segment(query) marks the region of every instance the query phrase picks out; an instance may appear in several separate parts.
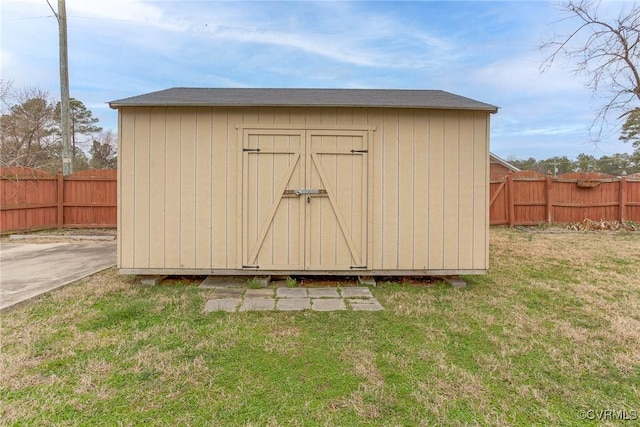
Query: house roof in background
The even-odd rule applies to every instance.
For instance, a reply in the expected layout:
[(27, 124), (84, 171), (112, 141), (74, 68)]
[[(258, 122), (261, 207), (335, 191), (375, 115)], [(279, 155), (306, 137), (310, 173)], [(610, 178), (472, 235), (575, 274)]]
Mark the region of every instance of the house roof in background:
[(519, 172), (521, 170), (505, 160), (496, 155), (492, 153), (490, 153), (490, 161), (492, 161), (498, 163), (511, 170), (515, 172)]
[(147, 106), (220, 106), (243, 107), (262, 106), (275, 107), (279, 106), (290, 107), (356, 107), (446, 109), (484, 111), (496, 113), (499, 107), (440, 90), (404, 90), (382, 89), (303, 89), (267, 88), (263, 89), (251, 88), (193, 88), (178, 87), (108, 102), (111, 108)]

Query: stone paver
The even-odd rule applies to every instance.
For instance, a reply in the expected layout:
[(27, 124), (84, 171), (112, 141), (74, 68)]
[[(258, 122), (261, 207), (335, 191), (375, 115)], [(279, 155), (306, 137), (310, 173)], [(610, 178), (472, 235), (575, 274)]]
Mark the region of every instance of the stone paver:
[(351, 307), (352, 310), (357, 311), (379, 311), (384, 309), (380, 303), (374, 298), (368, 299), (364, 299), (361, 298), (357, 299), (347, 299), (347, 301)]
[(274, 295), (274, 289), (270, 288), (261, 288), (257, 289), (247, 289), (245, 293), (245, 299), (248, 298), (262, 298), (273, 297)]
[(240, 298), (221, 298), (219, 299), (214, 299), (208, 300), (205, 306), (204, 310), (205, 312), (222, 311), (231, 312), (235, 312), (242, 301)]
[(246, 276), (245, 278), (237, 276), (209, 276), (198, 286), (201, 288), (231, 287), (236, 287), (244, 289), (246, 286)]
[(333, 287), (328, 287), (326, 288), (308, 288), (308, 296), (312, 298), (340, 298), (337, 288)]
[(342, 297), (338, 292), (338, 288), (264, 288), (256, 289), (215, 287), (204, 308), (204, 312), (221, 311), (231, 312), (262, 311), (301, 311), (310, 309), (316, 311), (341, 311), (350, 309), (356, 311), (377, 311), (385, 310), (367, 287), (347, 287), (340, 290)]
[(365, 287), (346, 287), (341, 289), (341, 296), (347, 298), (351, 297), (370, 298), (374, 298), (369, 288)]
[(318, 299), (312, 299), (312, 304), (311, 308), (315, 311), (334, 311), (347, 310), (343, 299), (337, 298), (320, 298)]
[(306, 288), (278, 288), (276, 295), (279, 298), (303, 298), (308, 296)]
[(300, 311), (312, 308), (311, 307), (311, 303), (309, 298), (285, 298), (277, 300), (277, 310), (286, 311)]
[(229, 288), (224, 287), (220, 288), (214, 288), (212, 295), (215, 298), (241, 298), (245, 290), (241, 288)]
[(273, 298), (246, 298), (240, 307), (239, 311), (243, 312), (246, 311), (267, 311), (275, 309), (275, 304), (276, 300)]

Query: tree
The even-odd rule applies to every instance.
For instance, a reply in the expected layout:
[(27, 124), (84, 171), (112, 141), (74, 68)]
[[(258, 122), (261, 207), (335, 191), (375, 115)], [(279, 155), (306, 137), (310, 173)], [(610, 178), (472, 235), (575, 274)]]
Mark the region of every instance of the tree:
[(554, 175), (572, 172), (575, 170), (574, 164), (567, 156), (557, 157), (557, 156), (545, 160), (539, 161), (536, 169), (541, 173), (545, 173), (550, 172)]
[(622, 127), (622, 131), (619, 139), (626, 142), (632, 142), (632, 146), (635, 148), (635, 152), (640, 153), (640, 108), (636, 108), (629, 113), (626, 121)]
[(112, 131), (107, 131), (99, 133), (98, 137), (93, 139), (90, 151), (91, 156), (90, 163), (90, 168), (101, 169), (113, 169), (117, 167), (117, 156), (116, 152), (117, 148), (117, 139)]
[(620, 2), (621, 8), (616, 18), (608, 19), (601, 16), (599, 9), (600, 1), (580, 0), (571, 0), (559, 6), (561, 10), (567, 13), (567, 19), (576, 23), (573, 31), (565, 35), (555, 35), (552, 40), (542, 44), (542, 49), (551, 50), (551, 54), (545, 59), (541, 68), (545, 70), (552, 66), (559, 55), (577, 60), (573, 72), (578, 75), (585, 75), (588, 80), (587, 84), (595, 92), (609, 91), (608, 100), (600, 109), (594, 120), (594, 126), (599, 123), (598, 138), (602, 133), (602, 125), (610, 112), (617, 111), (623, 113), (617, 118), (622, 118), (633, 110), (634, 106), (640, 99), (640, 5), (635, 3)]
[(596, 172), (598, 167), (597, 164), (597, 159), (592, 155), (581, 153), (576, 158), (575, 164), (577, 172)]
[[(78, 153), (78, 146), (84, 141), (80, 141), (79, 135), (89, 136), (92, 134), (102, 131), (102, 128), (96, 125), (98, 123), (99, 119), (93, 116), (93, 113), (80, 101), (71, 97), (70, 102), (71, 139), (72, 155), (75, 158)], [(59, 127), (58, 134), (61, 135), (61, 111), (60, 102), (58, 102), (55, 107), (54, 114)]]
[(58, 167), (54, 164), (57, 156), (55, 150), (56, 139), (55, 134), (54, 105), (46, 92), (36, 88), (26, 88), (15, 95), (15, 104), (9, 107), (0, 118), (0, 158), (3, 166), (45, 167), (54, 170)]
[(511, 158), (507, 161), (514, 166), (522, 170), (535, 170), (536, 168), (537, 160), (531, 157), (526, 160), (520, 160), (513, 158)]

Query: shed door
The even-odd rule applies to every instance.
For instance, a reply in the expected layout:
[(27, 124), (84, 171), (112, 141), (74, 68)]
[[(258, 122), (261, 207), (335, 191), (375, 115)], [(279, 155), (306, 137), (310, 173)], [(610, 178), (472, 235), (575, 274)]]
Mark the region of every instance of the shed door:
[(244, 135), (243, 148), (243, 237), (243, 268), (263, 270), (342, 270), (353, 271), (366, 268), (367, 180), (367, 133), (360, 131), (299, 131), (247, 130)]
[(366, 268), (367, 180), (367, 154), (366, 133), (360, 132), (309, 131), (307, 135), (307, 161), (306, 176), (307, 186), (322, 191), (317, 197), (312, 196), (306, 210), (307, 214), (305, 223), (306, 243), (305, 259), (307, 269), (316, 270), (354, 270)]
[(262, 132), (253, 130), (244, 132), (243, 152), (243, 268), (255, 268), (279, 270), (296, 269), (304, 269), (304, 216), (304, 207), (293, 190), (304, 187), (304, 158), (302, 151), (304, 138), (301, 131), (281, 131), (267, 130)]

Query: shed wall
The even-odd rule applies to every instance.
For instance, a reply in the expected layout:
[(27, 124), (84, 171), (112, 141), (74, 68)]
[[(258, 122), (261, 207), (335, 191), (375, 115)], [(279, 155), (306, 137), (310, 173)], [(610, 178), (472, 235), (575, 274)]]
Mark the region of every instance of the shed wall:
[(489, 113), (457, 110), (390, 109), (370, 108), (216, 108), (194, 107), (128, 107), (120, 109), (118, 266), (124, 272), (144, 274), (171, 273), (197, 274), (242, 272), (242, 173), (242, 127), (284, 127), (288, 129), (360, 129), (369, 131), (368, 164), (367, 271), (373, 274), (435, 274), (480, 273), (488, 269), (488, 207), (489, 153), (488, 149)]

